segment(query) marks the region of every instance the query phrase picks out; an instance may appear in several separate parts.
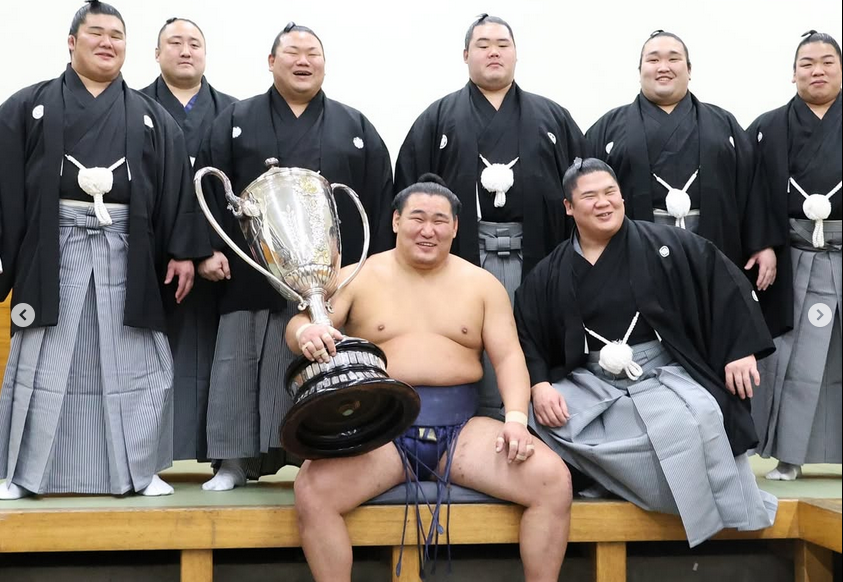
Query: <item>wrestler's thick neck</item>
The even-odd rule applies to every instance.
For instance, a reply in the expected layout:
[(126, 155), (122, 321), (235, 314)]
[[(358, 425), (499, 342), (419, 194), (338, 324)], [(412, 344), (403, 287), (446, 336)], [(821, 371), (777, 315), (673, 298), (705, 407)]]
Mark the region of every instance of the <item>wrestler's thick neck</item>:
[(437, 276), (446, 271), (451, 261), (451, 255), (446, 256), (441, 262), (429, 264), (415, 261), (409, 261), (396, 253), (396, 263), (400, 271), (411, 277), (415, 277), (428, 278)]

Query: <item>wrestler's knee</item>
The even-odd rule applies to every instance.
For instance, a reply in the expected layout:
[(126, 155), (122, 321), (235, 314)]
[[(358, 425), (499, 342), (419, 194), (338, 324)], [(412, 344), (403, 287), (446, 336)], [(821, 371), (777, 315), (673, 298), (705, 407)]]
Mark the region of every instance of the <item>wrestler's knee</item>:
[(567, 513), (570, 509), (572, 501), (572, 486), (570, 472), (562, 459), (554, 454), (537, 455), (528, 462), (533, 464), (530, 473), (530, 487), (528, 493), (533, 505), (539, 504), (554, 512)]
[(337, 489), (337, 485), (333, 482), (329, 468), (322, 463), (307, 461), (299, 471), (294, 482), (295, 504), (300, 520), (305, 519), (314, 512), (330, 508), (331, 501)]

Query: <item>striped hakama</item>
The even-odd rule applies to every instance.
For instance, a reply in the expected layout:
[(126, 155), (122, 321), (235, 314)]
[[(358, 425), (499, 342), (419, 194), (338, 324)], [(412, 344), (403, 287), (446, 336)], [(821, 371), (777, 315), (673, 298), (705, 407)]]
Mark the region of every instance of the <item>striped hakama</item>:
[(128, 206), (108, 205), (114, 225), (101, 227), (90, 203), (60, 202), (60, 308), (57, 326), (21, 330), (14, 335), (0, 399), (0, 476), (34, 493), (102, 493), (121, 494), (145, 488), (157, 472), (172, 465), (172, 360), (166, 336), (158, 331), (123, 326), (128, 247)]
[[(756, 450), (762, 457), (774, 457), (780, 461), (796, 465), (807, 463), (841, 463), (841, 362), (843, 351), (841, 340), (841, 322), (843, 318), (843, 264), (841, 260), (841, 221), (824, 221), (825, 249), (815, 249), (812, 244), (813, 221), (790, 219), (791, 254), (793, 269), (793, 281), (774, 283), (794, 285), (794, 329), (775, 339), (776, 353), (759, 363), (762, 382), (755, 392), (752, 410), (760, 441)], [(814, 326), (809, 319), (813, 305), (821, 303), (832, 309), (832, 321), (823, 327)]]
[(645, 371), (638, 381), (629, 381), (625, 375), (614, 377), (598, 365), (599, 352), (590, 352), (586, 367), (577, 369), (553, 387), (565, 396), (570, 416), (566, 425), (556, 428), (538, 426), (531, 409), (531, 426), (570, 465), (589, 476), (609, 491), (645, 509), (680, 515), (691, 547), (698, 545), (722, 529), (756, 530), (772, 525), (778, 502), (772, 495), (759, 490), (745, 453), (734, 458), (723, 424), (722, 414), (714, 398), (676, 363), (657, 340), (633, 346), (635, 360)]
[(293, 402), (285, 387), (286, 370), (295, 357), (286, 344), (284, 336), (287, 323), (297, 313), (295, 304), (287, 303), (284, 311), (272, 312), (268, 310), (232, 312), (221, 316), (211, 377), (207, 423), (208, 457), (215, 460), (234, 459), (249, 459), (246, 464), (246, 475), (251, 478), (274, 473), (287, 463), (300, 464), (298, 459), (288, 455), (281, 449), (280, 428), (283, 419)]
[[(521, 285), (523, 256), (522, 247), (522, 223), (498, 223), (479, 221), (477, 225), (479, 242), (480, 266), (494, 275), (504, 286), (509, 296), (510, 305), (514, 305), (514, 292)], [(478, 414), (500, 419), (501, 399), (494, 370), (488, 357), (484, 351), (483, 358), (484, 376), (480, 383), (480, 396)]]

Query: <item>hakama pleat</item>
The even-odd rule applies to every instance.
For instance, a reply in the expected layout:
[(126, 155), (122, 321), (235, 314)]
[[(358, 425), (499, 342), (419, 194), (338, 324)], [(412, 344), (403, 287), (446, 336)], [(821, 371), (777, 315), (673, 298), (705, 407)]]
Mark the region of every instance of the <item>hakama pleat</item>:
[(0, 476), (34, 493), (103, 493), (120, 494), (145, 488), (157, 472), (172, 465), (172, 360), (167, 340), (162, 332), (123, 326), (128, 244), (128, 207), (122, 206), (108, 208), (114, 225), (101, 227), (91, 204), (61, 203), (60, 208), (60, 307), (57, 326), (19, 330), (13, 338), (0, 401)]
[(553, 387), (566, 398), (570, 419), (564, 427), (552, 428), (537, 425), (531, 410), (531, 424), (542, 438), (570, 465), (589, 476), (611, 492), (645, 509), (681, 515), (690, 546), (696, 546), (724, 528), (755, 530), (770, 526), (776, 517), (777, 501), (772, 495), (759, 490), (745, 454), (734, 458), (723, 424), (722, 414), (714, 398), (674, 362), (658, 341), (633, 346), (635, 360), (645, 372), (636, 382), (609, 374), (597, 365), (598, 352), (590, 353), (588, 366), (576, 370)]

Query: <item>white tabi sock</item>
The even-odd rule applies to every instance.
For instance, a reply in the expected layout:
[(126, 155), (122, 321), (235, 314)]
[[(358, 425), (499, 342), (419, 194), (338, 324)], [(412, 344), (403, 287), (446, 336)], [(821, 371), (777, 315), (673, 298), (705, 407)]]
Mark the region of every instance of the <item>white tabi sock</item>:
[(243, 486), (247, 483), (242, 459), (226, 459), (221, 461), (220, 467), (214, 477), (202, 485), (202, 489), (208, 491), (227, 491), (239, 486)]
[(152, 480), (148, 486), (137, 492), (141, 495), (146, 496), (159, 496), (170, 495), (174, 493), (173, 487), (168, 484), (156, 475), (153, 475)]
[(33, 493), (7, 480), (6, 482), (0, 484), (0, 500), (14, 500), (33, 495), (31, 494)]
[(766, 479), (770, 480), (787, 481), (794, 481), (802, 475), (801, 465), (791, 464), (779, 461), (777, 467), (766, 474)]

